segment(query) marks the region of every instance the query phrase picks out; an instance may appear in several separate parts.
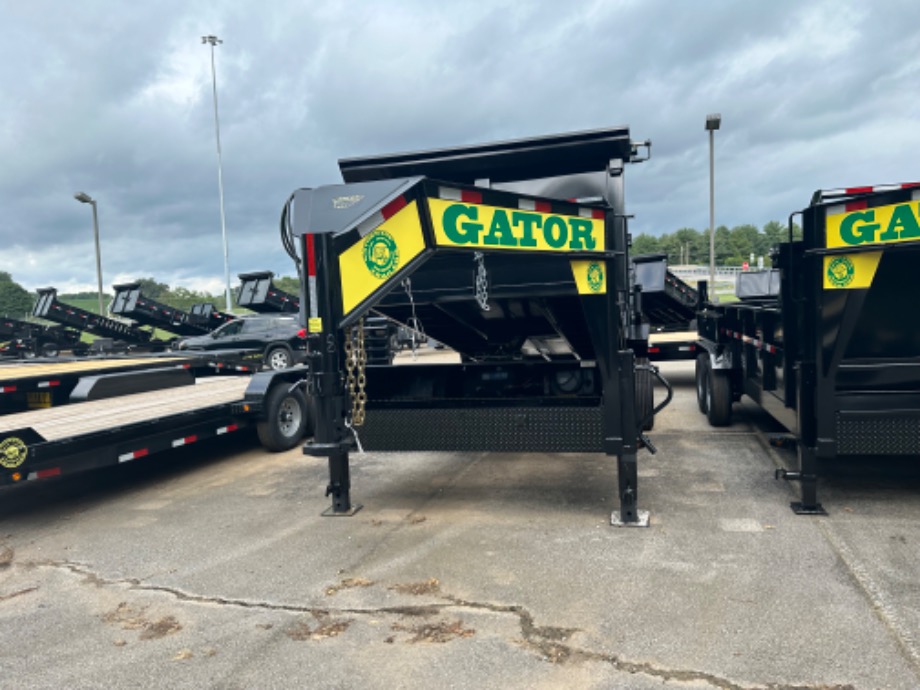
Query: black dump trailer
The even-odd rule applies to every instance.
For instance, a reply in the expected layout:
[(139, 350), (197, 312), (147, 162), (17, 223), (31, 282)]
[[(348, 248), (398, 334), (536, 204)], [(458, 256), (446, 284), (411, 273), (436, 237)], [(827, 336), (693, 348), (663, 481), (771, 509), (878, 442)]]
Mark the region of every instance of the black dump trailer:
[(260, 313), (294, 313), (299, 312), (299, 298), (276, 287), (273, 282), (274, 273), (269, 271), (239, 274), (240, 286), (237, 295), (237, 304), (241, 307)]
[(65, 326), (40, 324), (2, 316), (0, 320), (0, 341), (6, 341), (0, 348), (0, 355), (4, 356), (24, 358), (41, 357), (55, 357), (65, 350), (81, 352), (81, 334), (79, 330)]
[[(310, 353), (309, 384), (316, 407), (315, 436), (303, 452), (329, 459), (331, 515), (347, 515), (357, 510), (350, 497), (349, 453), (354, 446), (383, 450), (599, 452), (617, 458), (620, 511), (611, 521), (629, 526), (643, 523), (648, 513), (638, 510), (637, 453), (642, 445), (654, 449), (641, 432), (645, 419), (637, 412), (635, 358), (629, 346), (632, 309), (624, 187), (625, 165), (642, 159), (638, 150), (651, 144), (632, 142), (626, 127), (497, 143), (339, 161), (345, 183), (294, 192), (281, 217), (290, 235), (284, 245), (298, 248)], [(425, 333), (460, 354), (461, 363), (402, 366), (367, 366), (361, 321), (371, 310), (403, 325), (420, 323)]]
[(117, 320), (60, 302), (57, 298), (57, 290), (52, 287), (38, 289), (38, 298), (33, 310), (34, 316), (98, 336), (131, 346), (141, 346), (156, 349), (163, 344), (153, 340), (150, 332), (141, 329), (136, 323)]
[[(161, 303), (142, 295), (140, 282), (131, 282), (112, 286), (115, 292), (111, 308), (112, 313), (152, 327), (157, 328), (182, 336), (205, 335), (225, 321), (221, 320), (211, 329), (209, 320), (193, 319), (189, 312)], [(216, 314), (216, 310), (212, 308), (209, 313)], [(204, 305), (194, 305), (202, 309)]]
[(233, 314), (219, 311), (212, 303), (199, 303), (191, 306), (188, 313), (188, 323), (201, 329), (202, 332), (209, 333), (225, 323), (235, 318)]
[(700, 408), (715, 426), (731, 423), (732, 403), (747, 395), (795, 435), (800, 469), (794, 472), (779, 471), (776, 476), (801, 482), (801, 501), (792, 504), (797, 513), (824, 513), (817, 495), (819, 464), (850, 456), (920, 456), (920, 306), (912, 297), (913, 273), (920, 262), (920, 185), (890, 185), (817, 192), (802, 215), (803, 239), (793, 241), (790, 220), (790, 241), (780, 244), (773, 257), (774, 270), (739, 275), (738, 302), (722, 304), (705, 303), (698, 317), (699, 343), (705, 350), (697, 359), (696, 378)]
[(652, 361), (665, 361), (695, 359), (697, 355), (696, 336), (696, 319), (698, 306), (698, 292), (669, 269), (666, 254), (643, 254), (632, 257), (634, 283), (637, 289), (637, 308), (640, 320), (649, 326), (648, 359)]

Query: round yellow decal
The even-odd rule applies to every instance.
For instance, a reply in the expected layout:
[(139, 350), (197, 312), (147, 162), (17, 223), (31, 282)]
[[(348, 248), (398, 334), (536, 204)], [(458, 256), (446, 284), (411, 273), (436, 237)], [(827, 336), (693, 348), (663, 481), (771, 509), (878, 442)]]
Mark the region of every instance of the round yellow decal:
[(27, 457), (28, 451), (27, 445), (18, 438), (11, 437), (0, 442), (0, 466), (9, 469), (14, 469), (22, 465)]

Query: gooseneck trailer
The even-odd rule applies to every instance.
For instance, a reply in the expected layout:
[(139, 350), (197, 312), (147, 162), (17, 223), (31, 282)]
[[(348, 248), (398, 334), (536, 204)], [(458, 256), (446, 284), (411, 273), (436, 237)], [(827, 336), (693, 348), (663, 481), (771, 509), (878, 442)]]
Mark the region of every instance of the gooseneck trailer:
[(790, 240), (777, 247), (773, 271), (740, 276), (738, 303), (715, 304), (706, 300), (698, 316), (699, 343), (705, 350), (697, 361), (696, 378), (700, 407), (714, 426), (730, 424), (733, 403), (746, 394), (781, 423), (795, 436), (799, 465), (795, 472), (778, 471), (778, 477), (801, 482), (801, 501), (792, 504), (798, 513), (824, 513), (816, 492), (820, 464), (858, 455), (893, 456), (920, 456), (920, 307), (912, 295), (913, 273), (920, 262), (920, 185), (892, 185), (817, 192), (802, 214), (803, 240), (793, 241), (790, 220)]
[[(633, 334), (624, 175), (625, 165), (642, 159), (626, 127), (489, 144), (339, 161), (345, 183), (295, 191), (281, 216), (286, 247), (296, 247), (303, 289), (300, 301), (309, 330), (310, 368), (308, 387), (316, 406), (315, 435), (303, 452), (329, 459), (330, 515), (349, 515), (357, 509), (350, 496), (349, 453), (356, 445), (377, 450), (541, 451), (598, 452), (617, 457), (619, 509), (614, 522), (637, 525), (648, 515), (638, 510), (637, 452), (651, 443), (640, 432), (653, 410), (638, 415)], [(361, 320), (372, 311), (403, 325), (421, 324), (425, 333), (460, 353), (461, 364), (368, 367)]]

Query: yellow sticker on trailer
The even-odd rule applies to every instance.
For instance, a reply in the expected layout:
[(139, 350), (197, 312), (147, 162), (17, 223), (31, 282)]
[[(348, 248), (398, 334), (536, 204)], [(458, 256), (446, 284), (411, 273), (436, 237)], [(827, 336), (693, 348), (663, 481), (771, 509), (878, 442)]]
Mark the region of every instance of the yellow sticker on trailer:
[(339, 263), (343, 314), (347, 315), (373, 293), (388, 282), (390, 278), (424, 250), (425, 244), (416, 201), (412, 201), (339, 256)]
[(824, 257), (824, 289), (828, 290), (841, 289), (862, 289), (870, 287), (875, 276), (882, 253), (881, 251), (852, 254), (842, 254)]
[(0, 442), (0, 466), (9, 469), (15, 469), (22, 465), (25, 461), (28, 454), (28, 448), (22, 440), (16, 437), (9, 437)]
[(826, 236), (828, 248), (841, 247), (853, 247), (869, 244), (895, 243), (920, 240), (920, 202), (911, 202), (877, 207), (852, 210), (848, 212), (829, 215), (826, 220)]
[(601, 261), (587, 260), (574, 260), (570, 262), (577, 288), (579, 294), (606, 294), (606, 280), (605, 263)]
[(428, 201), (437, 245), (530, 252), (567, 252), (604, 251), (604, 219), (498, 207), (433, 198)]

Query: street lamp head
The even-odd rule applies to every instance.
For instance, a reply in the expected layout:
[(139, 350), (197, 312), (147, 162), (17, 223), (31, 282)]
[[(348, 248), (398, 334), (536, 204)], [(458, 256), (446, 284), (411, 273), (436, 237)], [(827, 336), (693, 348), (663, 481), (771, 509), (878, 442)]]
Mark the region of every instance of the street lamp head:
[(213, 46), (218, 44), (222, 44), (223, 41), (214, 35), (208, 35), (206, 36), (202, 36), (202, 44), (209, 44)]
[(95, 200), (90, 197), (90, 196), (83, 192), (79, 192), (74, 194), (74, 198), (82, 203), (95, 203)]
[(706, 117), (706, 125), (705, 130), (710, 131), (719, 130), (721, 122), (721, 116), (718, 112), (714, 114), (708, 114)]

